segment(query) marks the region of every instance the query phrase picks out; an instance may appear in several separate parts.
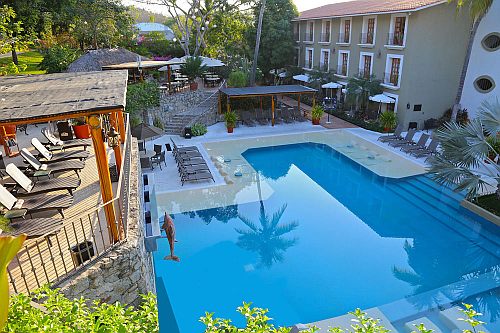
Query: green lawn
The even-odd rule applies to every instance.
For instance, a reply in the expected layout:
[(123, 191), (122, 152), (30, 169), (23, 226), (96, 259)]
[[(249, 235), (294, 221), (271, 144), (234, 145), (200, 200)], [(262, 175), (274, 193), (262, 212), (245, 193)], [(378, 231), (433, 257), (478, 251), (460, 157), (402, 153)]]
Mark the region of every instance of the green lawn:
[[(43, 60), (43, 56), (39, 52), (35, 51), (29, 51), (18, 55), (19, 63), (22, 64), (26, 64), (27, 66), (26, 70), (21, 72), (22, 75), (29, 74), (45, 74), (45, 71), (38, 68), (38, 64)], [(7, 57), (3, 58), (0, 58), (0, 66), (9, 64), (12, 60), (12, 57)]]

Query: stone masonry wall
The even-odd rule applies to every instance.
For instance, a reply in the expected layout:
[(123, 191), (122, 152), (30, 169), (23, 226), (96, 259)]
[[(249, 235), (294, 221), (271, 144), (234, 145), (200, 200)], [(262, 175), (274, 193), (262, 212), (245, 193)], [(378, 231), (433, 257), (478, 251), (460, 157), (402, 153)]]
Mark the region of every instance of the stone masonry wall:
[(124, 304), (137, 305), (141, 302), (140, 294), (145, 294), (150, 291), (155, 292), (154, 273), (152, 259), (149, 253), (147, 253), (144, 244), (144, 228), (142, 227), (141, 210), (138, 190), (139, 184), (139, 171), (137, 141), (133, 137), (131, 148), (131, 165), (128, 228), (127, 240), (122, 244), (109, 252), (82, 272), (57, 286), (69, 299), (83, 297), (92, 300), (99, 300), (111, 303), (118, 301)]

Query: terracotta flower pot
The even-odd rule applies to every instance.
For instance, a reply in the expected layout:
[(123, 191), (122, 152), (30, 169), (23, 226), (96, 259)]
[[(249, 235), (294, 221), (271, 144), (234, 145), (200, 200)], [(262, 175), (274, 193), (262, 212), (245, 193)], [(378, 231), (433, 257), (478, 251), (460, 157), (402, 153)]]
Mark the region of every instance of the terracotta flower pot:
[(233, 133), (234, 128), (232, 127), (227, 127), (227, 132), (229, 133)]
[(196, 91), (198, 88), (198, 83), (196, 82), (191, 82), (190, 85), (190, 90), (192, 91)]
[(320, 119), (314, 119), (313, 117), (312, 122), (312, 124), (315, 125), (320, 125)]
[(75, 134), (76, 138), (81, 139), (86, 139), (91, 137), (91, 135), (90, 126), (87, 124), (83, 124), (85, 125), (73, 125), (72, 127)]

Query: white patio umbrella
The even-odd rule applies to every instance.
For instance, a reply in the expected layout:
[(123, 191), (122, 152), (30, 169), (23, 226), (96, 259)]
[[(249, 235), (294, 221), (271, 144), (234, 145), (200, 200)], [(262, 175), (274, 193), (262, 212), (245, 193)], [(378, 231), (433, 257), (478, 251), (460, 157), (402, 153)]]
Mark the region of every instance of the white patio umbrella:
[(166, 65), (158, 69), (160, 71), (168, 71), (168, 67), (174, 65), (178, 65), (186, 63), (184, 62), (186, 61), (180, 58), (172, 58), (166, 62)]
[(310, 79), (309, 75), (305, 74), (302, 74), (298, 75), (294, 75), (293, 78), (294, 80), (301, 81), (307, 83), (311, 80)]
[(381, 109), (381, 105), (382, 103), (386, 104), (390, 104), (395, 103), (395, 100), (392, 98), (384, 94), (376, 94), (378, 95), (370, 96), (369, 99), (370, 100), (374, 102), (378, 102), (379, 104), (379, 108), (378, 112), (380, 113)]
[(323, 83), (322, 88), (329, 89), (334, 89), (341, 88), (342, 86), (342, 85), (335, 82), (330, 82), (325, 84), (324, 85)]
[(280, 78), (284, 78), (288, 75), (287, 74), (286, 72), (282, 72), (278, 74), (278, 77)]
[[(202, 65), (208, 67), (221, 67), (226, 65), (220, 60), (212, 58), (201, 56), (200, 57), (202, 61)], [(190, 57), (191, 56), (182, 56), (184, 57), (180, 58), (183, 62), (181, 63), (185, 63), (186, 59)]]

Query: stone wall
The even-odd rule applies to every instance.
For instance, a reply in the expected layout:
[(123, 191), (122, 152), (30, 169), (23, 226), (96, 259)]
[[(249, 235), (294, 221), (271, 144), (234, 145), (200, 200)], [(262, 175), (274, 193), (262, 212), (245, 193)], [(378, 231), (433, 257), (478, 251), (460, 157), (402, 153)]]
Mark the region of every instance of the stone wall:
[(124, 304), (137, 305), (141, 302), (140, 294), (145, 294), (150, 291), (155, 292), (154, 273), (151, 255), (145, 250), (143, 221), (141, 219), (141, 205), (138, 192), (139, 182), (139, 173), (137, 140), (132, 138), (131, 153), (129, 212), (126, 241), (104, 255), (82, 272), (57, 286), (68, 298), (77, 298), (82, 297), (92, 300), (100, 300), (111, 303), (118, 301)]

